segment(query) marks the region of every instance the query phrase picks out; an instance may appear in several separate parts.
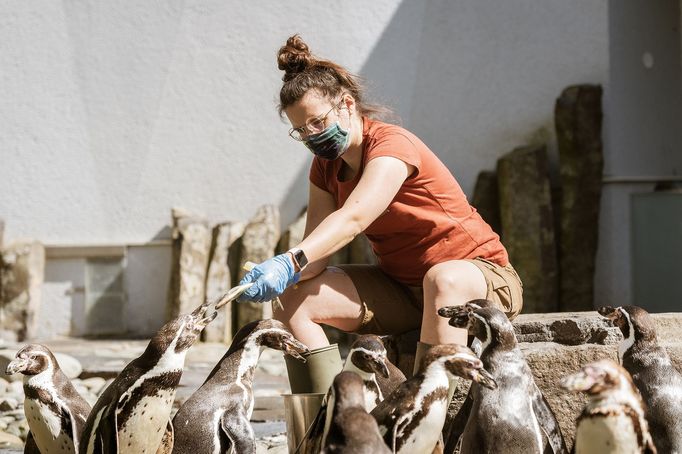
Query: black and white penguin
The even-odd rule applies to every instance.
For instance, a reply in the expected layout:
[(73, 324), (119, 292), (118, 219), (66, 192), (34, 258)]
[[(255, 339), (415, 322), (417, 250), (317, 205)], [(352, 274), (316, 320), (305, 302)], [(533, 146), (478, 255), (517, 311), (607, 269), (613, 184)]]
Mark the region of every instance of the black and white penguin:
[(175, 395), (183, 370), (186, 354), (206, 325), (216, 317), (214, 306), (204, 304), (188, 315), (180, 316), (164, 325), (152, 338), (143, 354), (129, 363), (98, 399), (88, 419), (80, 444), (80, 454), (105, 453), (145, 453), (168, 452), (172, 445), (172, 426), (170, 420), (171, 410)]
[(636, 306), (624, 306), (613, 308), (608, 306), (597, 309), (600, 314), (608, 319), (622, 331), (623, 339), (618, 348), (620, 363), (630, 374), (648, 409), (647, 417), (654, 442), (659, 452), (682, 454), (682, 375), (673, 367), (666, 349), (659, 345), (655, 328), (652, 318), (645, 310)]
[(603, 360), (584, 366), (579, 372), (564, 378), (561, 384), (567, 390), (587, 393), (589, 400), (577, 421), (576, 434), (573, 450), (574, 454), (620, 454), (653, 453), (657, 452), (648, 429), (643, 402), (627, 371), (610, 360)]
[(375, 335), (361, 335), (355, 340), (351, 346), (343, 368), (344, 371), (356, 372), (363, 380), (365, 388), (365, 409), (369, 413), (377, 404), (383, 400), (386, 389), (382, 389), (377, 380), (377, 374), (383, 378), (390, 379), (389, 368), (389, 363), (387, 359), (387, 353), (383, 343), (379, 337)]
[(247, 454), (256, 452), (255, 438), (250, 422), (254, 404), (252, 386), (254, 373), (262, 350), (266, 347), (282, 351), (286, 354), (304, 360), (303, 355), (309, 353), (308, 348), (296, 339), (279, 320), (270, 319), (252, 322), (246, 325), (239, 330), (226, 354), (222, 358), (199, 389), (181, 406), (173, 420), (175, 438), (173, 453), (186, 454), (235, 452)]
[[(492, 302), (485, 300), (474, 300), (464, 305), (441, 308), (438, 314), (450, 319), (449, 325), (466, 330), (480, 342), (477, 348), (484, 366), (499, 385), (495, 388), (488, 388), (472, 384), (470, 391), (471, 409), (460, 440), (462, 453), (494, 453), (498, 452), (526, 454), (551, 452), (567, 453), (566, 445), (555, 416), (536, 384), (531, 371), (517, 343), (513, 327), (507, 317)], [(446, 451), (456, 445), (457, 431), (451, 431), (451, 437), (446, 443)]]
[(366, 396), (364, 380), (356, 373), (349, 371), (343, 371), (334, 378), (330, 393), (333, 398), (334, 406), (329, 408), (328, 413), (332, 415), (331, 423), (322, 453), (327, 454), (387, 454), (391, 452), (379, 432), (376, 420), (366, 412)]
[(457, 376), (472, 380), (486, 387), (496, 388), (495, 380), (483, 368), (483, 364), (468, 347), (454, 344), (433, 345), (423, 358), (418, 372), (412, 377), (404, 382), (390, 395), (374, 408), (371, 415), (376, 419), (385, 442), (394, 453), (431, 453), (439, 440), (449, 405), (448, 392), (451, 379)]
[[(369, 334), (360, 336), (352, 343), (343, 366), (342, 371), (354, 372), (362, 378), (364, 385), (365, 410), (369, 412), (383, 399), (386, 392), (391, 392), (396, 386), (390, 380), (389, 367), (393, 365), (388, 361), (385, 347), (379, 336)], [(307, 454), (319, 452), (325, 441), (331, 422), (332, 414), (328, 410), (334, 407), (334, 397), (330, 388), (311, 426), (306, 434), (304, 443), (305, 449), (301, 451)], [(380, 387), (377, 378), (377, 374), (384, 379)]]
[(7, 374), (23, 373), (24, 410), (30, 430), (25, 449), (25, 453), (77, 453), (80, 439), (91, 406), (82, 398), (62, 371), (54, 355), (46, 346), (38, 344), (30, 344), (18, 351), (14, 360), (9, 363), (6, 370)]

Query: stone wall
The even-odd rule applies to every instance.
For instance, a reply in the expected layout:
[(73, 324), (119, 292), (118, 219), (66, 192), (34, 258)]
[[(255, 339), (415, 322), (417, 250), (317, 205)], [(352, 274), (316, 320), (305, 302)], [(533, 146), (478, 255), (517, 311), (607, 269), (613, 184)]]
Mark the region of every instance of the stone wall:
[(0, 250), (0, 339), (21, 341), (35, 338), (37, 329), (37, 317), (41, 302), (42, 286), (44, 278), (45, 252), (44, 246), (36, 240), (17, 240), (11, 242)]
[[(550, 170), (550, 153), (545, 139), (538, 137), (531, 139), (528, 145), (517, 147), (498, 159), (496, 172), (484, 171), (479, 173), (472, 202), (482, 216), (501, 237), (511, 261), (524, 283), (524, 313), (591, 310), (594, 306), (595, 262), (598, 243), (599, 217), (603, 170), (602, 133), (602, 88), (598, 85), (584, 84), (566, 87), (555, 102), (554, 115), (559, 154), (557, 179)], [(603, 304), (613, 304), (610, 300)]]

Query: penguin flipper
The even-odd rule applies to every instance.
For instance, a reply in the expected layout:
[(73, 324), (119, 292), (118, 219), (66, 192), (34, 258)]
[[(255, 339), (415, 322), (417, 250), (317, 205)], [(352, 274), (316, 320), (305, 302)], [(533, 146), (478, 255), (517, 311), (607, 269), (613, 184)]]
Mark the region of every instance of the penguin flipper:
[(80, 451), (79, 450), (79, 439), (81, 431), (80, 431), (75, 417), (73, 413), (70, 408), (64, 408), (62, 412), (63, 417), (67, 417), (70, 422), (70, 428), (66, 428), (70, 433), (74, 446), (76, 452)]
[(24, 449), (24, 454), (41, 454), (39, 448), (38, 448), (32, 433), (30, 430), (27, 435), (27, 437)]
[(96, 433), (96, 444), (99, 440), (103, 454), (104, 453), (118, 453), (119, 451), (118, 429), (116, 409), (116, 405), (110, 405), (105, 411), (98, 425), (95, 429)]
[(158, 449), (157, 448), (156, 454), (171, 454), (173, 450), (174, 442), (174, 428), (170, 419), (168, 419), (167, 426), (161, 442)]
[(545, 398), (536, 385), (535, 394), (532, 399), (532, 407), (541, 430), (543, 431), (554, 454), (566, 454), (569, 452), (566, 446), (562, 433), (555, 415), (549, 406)]
[(228, 418), (225, 412), (221, 419), (221, 427), (224, 432), (232, 444), (233, 452), (241, 454), (256, 454), (256, 449), (255, 434), (248, 418), (243, 414), (233, 414)]

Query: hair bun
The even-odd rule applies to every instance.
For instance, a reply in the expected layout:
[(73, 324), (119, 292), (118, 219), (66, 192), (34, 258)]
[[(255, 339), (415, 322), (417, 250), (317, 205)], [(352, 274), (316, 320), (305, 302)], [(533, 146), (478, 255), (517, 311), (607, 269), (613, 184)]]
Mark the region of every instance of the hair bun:
[(290, 80), (297, 74), (303, 71), (313, 64), (315, 60), (314, 56), (310, 53), (308, 45), (304, 42), (298, 34), (289, 37), (286, 44), (280, 48), (277, 59), (279, 69), (285, 71), (283, 78), (284, 82)]

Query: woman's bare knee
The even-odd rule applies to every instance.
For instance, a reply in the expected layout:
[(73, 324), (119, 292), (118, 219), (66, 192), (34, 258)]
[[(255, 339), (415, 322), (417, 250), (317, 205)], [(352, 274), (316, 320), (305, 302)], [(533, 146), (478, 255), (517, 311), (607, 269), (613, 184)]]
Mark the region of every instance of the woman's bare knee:
[(457, 260), (438, 264), (428, 270), (423, 280), (424, 292), (431, 297), (426, 299), (434, 303), (438, 307), (449, 304), (455, 305), (462, 304), (472, 299), (481, 298), (485, 297), (487, 289), (485, 278), (480, 270), (473, 264), (469, 262)]

